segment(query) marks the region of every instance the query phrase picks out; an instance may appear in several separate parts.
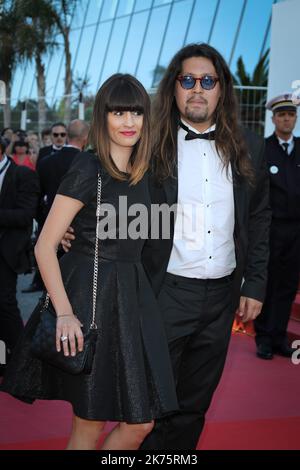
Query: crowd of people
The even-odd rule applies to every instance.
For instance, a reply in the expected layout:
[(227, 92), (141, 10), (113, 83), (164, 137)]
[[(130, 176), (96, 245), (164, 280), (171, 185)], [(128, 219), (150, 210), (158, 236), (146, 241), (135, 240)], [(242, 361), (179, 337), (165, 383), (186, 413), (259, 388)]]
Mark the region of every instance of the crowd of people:
[[(271, 360), (276, 353), (290, 358), (293, 351), (288, 342), (287, 323), (298, 285), (300, 245), (300, 139), (292, 136), (298, 113), (289, 94), (274, 98), (267, 106), (272, 112), (275, 132), (267, 141), (240, 126), (238, 109), (230, 70), (220, 53), (207, 44), (193, 44), (184, 47), (173, 57), (161, 81), (150, 113), (150, 100), (142, 84), (129, 74), (115, 74), (102, 85), (96, 96), (91, 124), (76, 119), (67, 125), (56, 123), (42, 137), (52, 139), (37, 152), (38, 134), (4, 128), (1, 139), (0, 170), (0, 266), (1, 286), (0, 307), (1, 336), (12, 353), (1, 389), (30, 404), (36, 399), (63, 399), (73, 405), (73, 425), (67, 449), (95, 449), (106, 420), (119, 422), (105, 439), (102, 449), (195, 449), (205, 422), (205, 416), (223, 371), (235, 314), (244, 322), (255, 321), (257, 357)], [(16, 300), (16, 275), (29, 269), (28, 262), (21, 263), (28, 250), (33, 217), (39, 222), (38, 240), (35, 250), (39, 270), (27, 292), (45, 288), (57, 317), (56, 338), (57, 352), (75, 357), (83, 348), (83, 329), (88, 324), (93, 304), (99, 332), (92, 371), (87, 375), (70, 375), (35, 357), (31, 351), (31, 340), (41, 312), (35, 310), (24, 330)], [(132, 220), (119, 203), (125, 196), (131, 208), (142, 204), (150, 215), (152, 205), (169, 208), (163, 215), (170, 229), (167, 237), (159, 225), (158, 236), (128, 236)], [(100, 245), (99, 258), (95, 254), (95, 241), (98, 237)], [(112, 207), (111, 212), (101, 213), (101, 204)], [(98, 288), (94, 288), (95, 273), (99, 273)], [(13, 197), (4, 194), (10, 184)], [(25, 237), (22, 249), (16, 237)], [(98, 226), (96, 216), (108, 223)], [(99, 270), (95, 268), (95, 256), (99, 261)], [(11, 171), (16, 179), (7, 180)]]
[[(38, 133), (31, 131), (26, 131), (22, 129), (13, 130), (12, 128), (8, 127), (1, 130), (1, 136), (7, 143), (6, 153), (12, 157), (16, 164), (26, 166), (31, 169), (35, 169), (40, 150), (43, 148), (51, 146), (55, 139), (52, 132), (52, 129), (44, 129), (41, 133), (41, 138), (39, 138)], [(62, 145), (65, 143), (66, 139), (64, 139)]]

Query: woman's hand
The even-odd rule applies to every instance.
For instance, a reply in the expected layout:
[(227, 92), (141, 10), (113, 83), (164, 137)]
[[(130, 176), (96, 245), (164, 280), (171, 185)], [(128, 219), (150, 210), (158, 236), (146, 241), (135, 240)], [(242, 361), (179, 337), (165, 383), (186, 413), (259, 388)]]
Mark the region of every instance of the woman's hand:
[(76, 341), (77, 343), (78, 352), (83, 351), (83, 335), (81, 329), (82, 325), (80, 321), (72, 314), (67, 314), (65, 315), (57, 316), (56, 331), (56, 348), (59, 353), (61, 350), (61, 346), (62, 344), (64, 355), (67, 356), (76, 356)]
[(69, 251), (71, 247), (71, 240), (75, 240), (74, 229), (70, 226), (67, 231), (64, 235), (61, 241), (61, 246), (62, 244), (63, 249), (66, 253), (69, 252)]

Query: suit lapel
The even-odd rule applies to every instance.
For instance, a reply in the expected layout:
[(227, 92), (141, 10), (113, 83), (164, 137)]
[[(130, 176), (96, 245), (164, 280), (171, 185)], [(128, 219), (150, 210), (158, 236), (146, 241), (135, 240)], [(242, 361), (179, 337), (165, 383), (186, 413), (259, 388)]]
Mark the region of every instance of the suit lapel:
[(4, 200), (4, 198), (8, 189), (9, 189), (13, 176), (13, 162), (11, 161), (10, 165), (7, 170), (4, 178), (0, 194), (0, 206), (1, 206)]
[[(177, 204), (178, 200), (178, 176), (177, 161), (176, 159), (176, 164), (173, 171), (173, 176), (169, 177), (165, 180), (163, 184), (163, 188), (165, 192), (166, 200), (166, 202), (170, 208), (173, 204)], [(173, 216), (171, 216), (170, 219), (170, 239), (171, 243), (169, 249), (170, 247), (170, 251), (169, 256), (171, 253), (172, 246), (174, 235), (174, 230), (175, 220)], [(175, 219), (177, 210), (176, 208), (174, 213), (173, 210), (172, 213), (175, 214)]]
[(242, 224), (244, 212), (245, 188), (243, 184), (243, 181), (241, 177), (236, 171), (237, 170), (232, 170), (233, 180), (234, 203), (235, 213), (235, 234), (237, 234)]
[(164, 184), (163, 184), (166, 196), (166, 201), (169, 206), (170, 206), (177, 202), (178, 188), (178, 179), (174, 177), (169, 177), (169, 178), (165, 180)]
[[(166, 197), (166, 201), (169, 206), (170, 206), (178, 202), (178, 172), (177, 157), (176, 158), (176, 163), (175, 163), (172, 176), (167, 178), (164, 182), (163, 185)], [(176, 150), (176, 154), (177, 156), (177, 151)]]
[(298, 162), (299, 159), (300, 161), (300, 138), (294, 138), (294, 147), (293, 151)]

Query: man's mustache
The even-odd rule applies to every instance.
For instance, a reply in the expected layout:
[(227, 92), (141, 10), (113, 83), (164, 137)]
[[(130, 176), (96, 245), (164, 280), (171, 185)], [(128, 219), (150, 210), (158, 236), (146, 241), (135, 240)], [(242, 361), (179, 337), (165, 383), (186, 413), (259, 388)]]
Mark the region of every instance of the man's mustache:
[(197, 98), (193, 97), (189, 99), (188, 98), (187, 103), (191, 103), (195, 102), (202, 103), (207, 105), (208, 103), (206, 99), (201, 97), (202, 98)]

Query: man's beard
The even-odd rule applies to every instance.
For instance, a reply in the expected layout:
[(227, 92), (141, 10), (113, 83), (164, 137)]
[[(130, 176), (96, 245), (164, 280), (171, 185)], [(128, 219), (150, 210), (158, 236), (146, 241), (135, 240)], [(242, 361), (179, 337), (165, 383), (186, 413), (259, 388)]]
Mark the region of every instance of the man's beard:
[(196, 123), (200, 123), (207, 122), (209, 119), (208, 108), (206, 107), (205, 109), (199, 110), (192, 110), (188, 109), (188, 105), (185, 109), (185, 117), (190, 121)]

